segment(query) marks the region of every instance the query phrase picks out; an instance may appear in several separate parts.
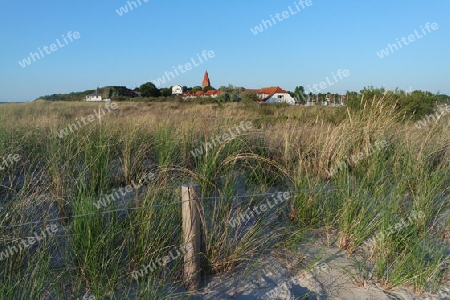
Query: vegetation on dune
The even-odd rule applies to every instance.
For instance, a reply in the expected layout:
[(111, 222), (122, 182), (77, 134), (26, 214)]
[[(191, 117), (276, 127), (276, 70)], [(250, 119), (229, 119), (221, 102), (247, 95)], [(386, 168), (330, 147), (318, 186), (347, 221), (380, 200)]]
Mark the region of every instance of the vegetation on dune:
[[(181, 284), (182, 260), (177, 259), (143, 273), (136, 279), (133, 274), (182, 244), (181, 229), (180, 186), (191, 181), (200, 185), (202, 220), (202, 258), (205, 274), (216, 274), (233, 271), (239, 265), (270, 249), (285, 246), (295, 236), (302, 241), (304, 231), (325, 236), (330, 244), (346, 250), (350, 256), (367, 258), (362, 264), (361, 281), (376, 281), (387, 287), (402, 285), (413, 287), (418, 293), (448, 282), (450, 235), (449, 203), (450, 162), (449, 117), (444, 117), (419, 130), (413, 125), (416, 118), (433, 112), (436, 99), (424, 93), (406, 95), (377, 92), (348, 100), (347, 107), (313, 107), (255, 104), (251, 95), (241, 103), (203, 104), (180, 102), (150, 103), (119, 103), (119, 108), (61, 138), (56, 133), (105, 105), (101, 103), (82, 103), (40, 102), (21, 104), (3, 104), (0, 108), (0, 158), (19, 153), (21, 159), (0, 171), (0, 293), (7, 299), (57, 298), (79, 299), (88, 291), (98, 299), (132, 297), (147, 299), (183, 297), (178, 288)], [(229, 222), (265, 200), (263, 195), (280, 191), (290, 191), (290, 200), (232, 227)], [(253, 128), (204, 150), (202, 155), (195, 157), (190, 152), (243, 121), (252, 122)], [(136, 182), (151, 171), (156, 175), (152, 180), (99, 208), (94, 203), (103, 197)], [(56, 234), (43, 239), (26, 249), (16, 251), (10, 248), (51, 224), (59, 226)], [(388, 146), (379, 151), (367, 150), (385, 140)]]
[[(358, 92), (352, 91), (348, 91), (343, 95), (327, 93), (318, 93), (315, 98), (311, 92), (309, 94), (305, 91), (303, 86), (297, 86), (293, 92), (289, 92), (296, 100), (299, 104), (306, 104), (306, 98), (313, 102), (322, 102), (329, 98), (340, 99), (349, 108), (353, 110), (363, 110), (366, 106), (379, 101), (384, 102), (388, 105), (394, 107), (398, 111), (398, 118), (419, 119), (435, 110), (437, 105), (446, 103), (450, 104), (448, 95), (434, 94), (429, 92), (417, 90), (409, 92), (406, 92), (397, 88), (394, 90), (388, 90), (371, 86), (365, 87)], [(97, 92), (104, 98), (108, 98), (122, 102), (164, 102), (169, 101), (180, 102), (187, 101), (201, 104), (210, 103), (243, 102), (247, 105), (251, 105), (259, 101), (258, 96), (253, 92), (241, 87), (236, 87), (232, 85), (219, 87), (221, 94), (215, 98), (203, 96), (187, 100), (178, 95), (172, 95), (172, 87), (164, 88), (157, 88), (153, 82), (147, 82), (132, 90), (124, 86), (115, 86), (100, 88), (96, 90), (88, 90), (84, 92), (65, 94), (55, 94), (41, 97), (36, 100), (59, 101), (83, 101), (86, 95)], [(188, 92), (194, 94), (198, 91), (204, 91), (213, 90), (214, 88), (210, 86), (203, 88), (199, 86), (190, 87), (182, 86), (183, 93)]]

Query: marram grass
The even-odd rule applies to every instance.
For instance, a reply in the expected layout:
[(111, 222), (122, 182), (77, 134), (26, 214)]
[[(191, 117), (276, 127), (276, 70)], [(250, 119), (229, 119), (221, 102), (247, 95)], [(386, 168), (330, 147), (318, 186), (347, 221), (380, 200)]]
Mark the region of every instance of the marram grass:
[[(364, 262), (361, 277), (369, 274), (387, 287), (399, 285), (412, 286), (418, 293), (448, 279), (449, 219), (449, 200), (450, 124), (447, 119), (419, 130), (412, 122), (402, 122), (392, 107), (380, 100), (371, 102), (358, 112), (346, 108), (267, 106), (227, 103), (219, 107), (213, 104), (165, 103), (139, 104), (118, 102), (118, 109), (62, 138), (57, 137), (59, 130), (97, 109), (100, 104), (47, 102), (0, 105), (0, 157), (19, 153), (20, 161), (0, 171), (0, 254), (22, 239), (52, 223), (59, 227), (58, 234), (0, 261), (0, 294), (2, 299), (55, 299), (80, 299), (87, 293), (101, 299), (106, 297), (147, 299), (184, 297), (179, 288), (182, 282), (182, 260), (176, 259), (136, 280), (131, 274), (182, 244), (180, 190), (183, 183), (200, 183), (202, 222), (202, 259), (206, 275), (229, 272), (267, 250), (297, 242), (305, 232), (336, 230), (339, 234), (331, 242), (351, 255), (366, 254), (370, 259)], [(264, 201), (259, 194), (290, 190), (292, 196), (285, 206), (265, 212), (233, 229), (228, 223), (237, 213), (246, 211)], [(252, 130), (221, 143), (196, 158), (190, 153), (199, 145), (242, 121), (253, 123)], [(93, 203), (101, 196), (127, 186), (147, 172), (154, 172), (156, 177), (141, 188), (131, 191), (107, 207), (97, 209)], [(387, 147), (369, 154), (363, 151), (378, 141), (387, 141)], [(341, 162), (345, 162), (337, 172), (326, 172)], [(421, 212), (422, 218), (408, 219), (412, 212)], [(362, 152), (360, 160), (347, 160)], [(7, 227), (37, 221), (43, 221), (18, 227)]]

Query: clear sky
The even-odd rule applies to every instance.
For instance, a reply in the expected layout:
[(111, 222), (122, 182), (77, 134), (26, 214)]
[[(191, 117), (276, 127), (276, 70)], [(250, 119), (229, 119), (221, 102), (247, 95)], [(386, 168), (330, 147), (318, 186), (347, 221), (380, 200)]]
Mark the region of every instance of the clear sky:
[[(3, 1), (0, 16), (0, 38), (2, 42), (0, 61), (0, 101), (28, 101), (47, 94), (76, 92), (109, 85), (123, 85), (132, 88), (164, 76), (165, 72), (173, 72), (175, 76), (160, 87), (169, 87), (176, 84), (190, 86), (201, 85), (204, 71), (208, 70), (213, 88), (231, 84), (248, 88), (278, 86), (290, 91), (302, 84), (306, 90), (325, 81), (326, 87), (320, 92), (344, 92), (348, 90), (358, 91), (364, 86), (373, 85), (377, 87), (425, 90), (450, 94), (448, 73), (450, 68), (450, 0), (380, 0), (374, 1), (352, 0), (310, 0), (309, 6), (296, 0), (230, 0), (226, 1), (134, 0), (136, 6), (130, 1), (122, 0), (68, 1), (46, 0)], [(204, 51), (214, 51), (214, 57), (200, 63), (198, 56)], [(175, 74), (173, 68), (191, 63), (191, 69)], [(348, 71), (347, 76), (336, 76), (339, 69)], [(252, 32), (260, 25), (262, 30), (257, 35)], [(122, 7), (127, 7), (128, 12), (120, 11), (121, 17), (117, 11)], [(382, 48), (389, 54), (380, 58)], [(31, 63), (23, 68), (24, 59)]]

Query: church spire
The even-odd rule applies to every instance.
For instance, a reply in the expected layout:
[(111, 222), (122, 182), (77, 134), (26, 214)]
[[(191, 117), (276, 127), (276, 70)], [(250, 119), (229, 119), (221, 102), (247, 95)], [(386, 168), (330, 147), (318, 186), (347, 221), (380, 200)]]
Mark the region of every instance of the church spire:
[(205, 72), (202, 84), (202, 88), (204, 88), (210, 86), (211, 86), (208, 73), (206, 70)]

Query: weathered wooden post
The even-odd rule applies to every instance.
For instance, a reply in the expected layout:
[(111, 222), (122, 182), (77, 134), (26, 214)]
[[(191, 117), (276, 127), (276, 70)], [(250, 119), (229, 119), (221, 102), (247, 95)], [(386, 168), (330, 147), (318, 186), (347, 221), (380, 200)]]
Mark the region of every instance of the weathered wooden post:
[(199, 289), (201, 280), (201, 263), (199, 254), (200, 252), (200, 213), (197, 198), (199, 191), (199, 185), (195, 184), (184, 184), (182, 187), (182, 220), (183, 240), (185, 248), (189, 250), (184, 254), (184, 270), (183, 279), (185, 287), (190, 291), (194, 291)]

